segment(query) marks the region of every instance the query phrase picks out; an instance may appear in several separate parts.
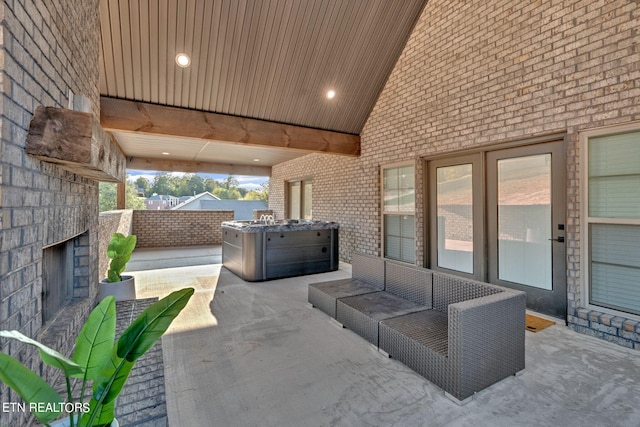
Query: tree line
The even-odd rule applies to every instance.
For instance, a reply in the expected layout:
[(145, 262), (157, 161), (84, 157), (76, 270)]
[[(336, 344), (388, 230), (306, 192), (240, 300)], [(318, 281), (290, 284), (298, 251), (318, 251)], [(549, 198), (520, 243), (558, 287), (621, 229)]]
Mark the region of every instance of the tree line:
[[(223, 180), (216, 180), (193, 174), (185, 174), (181, 176), (171, 175), (165, 172), (157, 173), (152, 182), (144, 177), (139, 177), (131, 183), (127, 178), (126, 193), (126, 207), (132, 209), (145, 209), (144, 199), (155, 195), (169, 195), (178, 197), (185, 196), (193, 196), (206, 191), (222, 199), (253, 200), (268, 200), (268, 184), (262, 184), (260, 190), (249, 190), (239, 187), (239, 182), (234, 176), (230, 175)], [(116, 209), (116, 184), (100, 183), (100, 211), (104, 211)]]
[(259, 190), (249, 190), (239, 187), (239, 182), (234, 176), (230, 175), (223, 180), (215, 180), (211, 178), (205, 178), (199, 175), (193, 174), (185, 174), (181, 176), (171, 175), (168, 173), (164, 172), (157, 174), (151, 183), (144, 177), (138, 177), (134, 182), (135, 187), (144, 192), (145, 197), (149, 197), (154, 194), (163, 195), (172, 195), (177, 197), (197, 195), (206, 191), (222, 199), (268, 200), (268, 193), (266, 184)]

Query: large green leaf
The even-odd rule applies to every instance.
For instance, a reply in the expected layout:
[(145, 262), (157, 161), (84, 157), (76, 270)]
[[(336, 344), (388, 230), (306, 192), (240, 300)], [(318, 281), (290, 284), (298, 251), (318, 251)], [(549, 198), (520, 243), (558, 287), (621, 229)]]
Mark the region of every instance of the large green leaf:
[(93, 398), (91, 402), (91, 410), (94, 414), (83, 418), (82, 422), (91, 424), (98, 416), (102, 417), (103, 408), (112, 403), (121, 391), (136, 360), (158, 340), (186, 305), (194, 292), (194, 288), (186, 288), (175, 292), (156, 302), (142, 312), (125, 331), (119, 340), (106, 367), (95, 380), (93, 384)]
[(84, 427), (100, 425), (110, 425), (115, 417), (115, 400), (109, 403), (110, 404), (100, 405), (93, 397), (90, 402), (90, 410), (83, 414), (78, 424), (78, 427)]
[(76, 374), (80, 374), (83, 372), (83, 368), (71, 360), (54, 350), (28, 337), (17, 331), (14, 330), (10, 331), (0, 331), (0, 336), (15, 339), (38, 348), (40, 356), (43, 362), (50, 366), (60, 369), (65, 373), (65, 376), (71, 376)]
[(119, 282), (123, 281), (121, 279), (121, 277), (115, 270), (109, 269), (108, 272), (107, 281), (110, 283)]
[(134, 235), (125, 236), (124, 234), (120, 233), (113, 233), (107, 249), (107, 256), (111, 258), (121, 255), (131, 254), (135, 248), (137, 241), (137, 237)]
[(112, 357), (100, 375), (93, 383), (93, 397), (91, 403), (91, 411), (96, 411), (98, 416), (102, 416), (103, 409), (115, 401), (124, 386), (133, 367), (136, 362), (131, 362), (117, 356), (115, 348)]
[[(50, 404), (60, 407), (63, 400), (61, 396), (48, 384), (39, 376), (24, 366), (14, 358), (4, 353), (0, 353), (0, 380), (13, 390), (27, 403), (35, 402), (40, 403), (45, 405)], [(55, 419), (62, 412), (58, 411), (36, 411), (34, 413), (36, 417), (41, 423), (46, 424)]]
[(73, 375), (78, 378), (82, 378), (85, 381), (95, 379), (103, 369), (110, 358), (114, 347), (116, 330), (116, 309), (115, 298), (112, 296), (108, 296), (101, 301), (91, 313), (84, 325), (77, 338), (75, 348), (72, 359), (84, 369), (84, 375), (80, 374)]
[[(121, 281), (120, 275), (125, 269), (137, 242), (137, 237), (134, 235), (125, 236), (121, 233), (114, 233), (112, 236), (107, 249), (107, 256), (112, 259), (110, 264), (109, 277), (109, 282), (117, 281)], [(118, 280), (113, 280), (111, 279), (117, 276)]]
[(117, 353), (118, 357), (124, 358), (129, 361), (135, 361), (150, 348), (151, 348), (167, 329), (175, 318), (182, 310), (186, 305), (194, 292), (194, 288), (187, 288), (174, 292), (145, 309), (138, 317), (123, 333), (117, 343)]

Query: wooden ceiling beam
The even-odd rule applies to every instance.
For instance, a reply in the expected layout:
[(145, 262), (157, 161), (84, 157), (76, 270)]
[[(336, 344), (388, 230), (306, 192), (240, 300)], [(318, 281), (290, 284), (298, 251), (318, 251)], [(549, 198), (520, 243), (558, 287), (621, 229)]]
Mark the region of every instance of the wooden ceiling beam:
[(342, 133), (227, 115), (112, 98), (108, 97), (101, 97), (101, 124), (104, 129), (111, 131), (131, 131), (172, 136), (187, 137), (249, 145), (301, 150), (355, 156), (360, 155), (360, 136)]
[(188, 160), (181, 160), (161, 159), (132, 157), (127, 159), (126, 169), (160, 171), (178, 171), (190, 173), (202, 173), (255, 176), (271, 176), (271, 167), (267, 166), (261, 166), (203, 162)]

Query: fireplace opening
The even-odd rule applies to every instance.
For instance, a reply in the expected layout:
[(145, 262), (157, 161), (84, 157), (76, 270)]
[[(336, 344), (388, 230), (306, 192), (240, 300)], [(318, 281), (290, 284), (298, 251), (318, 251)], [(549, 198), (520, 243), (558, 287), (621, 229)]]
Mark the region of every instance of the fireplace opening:
[(42, 308), (42, 321), (45, 323), (53, 318), (57, 312), (71, 300), (73, 293), (73, 239), (60, 243), (43, 249), (43, 269)]

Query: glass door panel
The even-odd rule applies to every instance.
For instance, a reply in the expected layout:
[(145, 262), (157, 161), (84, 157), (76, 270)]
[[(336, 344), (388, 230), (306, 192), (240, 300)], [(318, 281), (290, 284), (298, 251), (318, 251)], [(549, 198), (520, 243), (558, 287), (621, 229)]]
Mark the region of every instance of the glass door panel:
[(497, 160), (498, 224), (498, 278), (503, 280), (544, 289), (551, 290), (552, 284), (551, 205), (551, 153), (538, 155)]
[(492, 283), (524, 291), (527, 295), (527, 307), (536, 311), (557, 317), (566, 318), (567, 293), (566, 288), (565, 209), (565, 150), (563, 141), (556, 141), (488, 152), (486, 156), (487, 214), (488, 279)]
[(480, 280), (485, 280), (484, 233), (483, 227), (484, 217), (482, 196), (483, 192), (482, 157), (479, 153), (451, 158), (428, 161), (427, 166), (428, 200), (428, 267), (438, 269)]
[(439, 267), (458, 271), (470, 274), (474, 273), (473, 236), (473, 207), (472, 164), (456, 165), (436, 168), (437, 188), (436, 192), (437, 214), (437, 263)]

